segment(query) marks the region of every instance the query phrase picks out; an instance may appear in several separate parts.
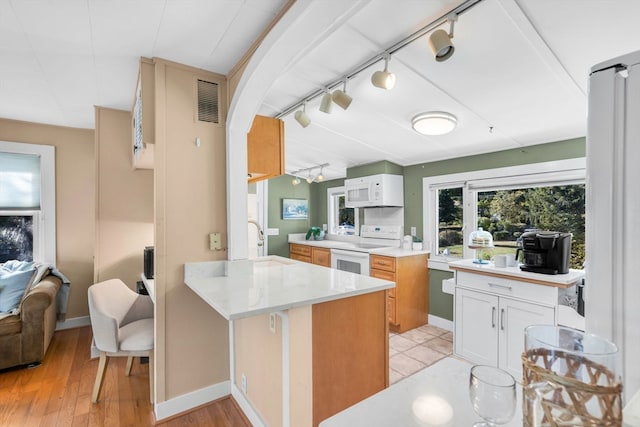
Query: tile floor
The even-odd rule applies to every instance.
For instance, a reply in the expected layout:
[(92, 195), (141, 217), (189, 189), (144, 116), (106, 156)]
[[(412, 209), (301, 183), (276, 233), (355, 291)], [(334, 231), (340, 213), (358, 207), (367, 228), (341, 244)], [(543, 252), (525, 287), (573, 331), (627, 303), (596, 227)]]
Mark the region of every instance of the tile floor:
[(401, 334), (390, 333), (389, 346), (390, 365), (389, 382), (392, 384), (430, 365), (447, 356), (452, 354), (453, 348), (453, 336), (451, 332), (431, 325), (425, 325)]

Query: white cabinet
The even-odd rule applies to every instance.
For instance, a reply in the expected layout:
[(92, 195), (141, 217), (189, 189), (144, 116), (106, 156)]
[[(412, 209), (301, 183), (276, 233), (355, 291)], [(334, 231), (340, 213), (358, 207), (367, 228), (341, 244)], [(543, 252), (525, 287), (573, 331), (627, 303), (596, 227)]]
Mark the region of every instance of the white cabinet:
[(524, 327), (535, 324), (555, 324), (555, 313), (557, 301), (557, 288), (507, 279), (474, 274), (466, 272), (456, 271), (456, 280), (454, 326), (455, 324), (454, 350), (457, 355), (475, 363), (496, 366), (507, 371), (520, 382), (522, 377), (522, 368), (521, 355), (524, 349)]

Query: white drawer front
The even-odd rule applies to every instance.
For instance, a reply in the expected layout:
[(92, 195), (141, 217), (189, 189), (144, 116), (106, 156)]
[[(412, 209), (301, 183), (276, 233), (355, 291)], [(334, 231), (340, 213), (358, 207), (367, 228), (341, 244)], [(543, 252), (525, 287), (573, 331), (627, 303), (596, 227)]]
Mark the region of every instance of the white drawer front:
[(548, 286), (522, 282), (516, 280), (457, 271), (455, 275), (456, 279), (456, 286), (477, 290), (524, 300), (536, 302), (552, 306), (557, 305), (557, 288)]

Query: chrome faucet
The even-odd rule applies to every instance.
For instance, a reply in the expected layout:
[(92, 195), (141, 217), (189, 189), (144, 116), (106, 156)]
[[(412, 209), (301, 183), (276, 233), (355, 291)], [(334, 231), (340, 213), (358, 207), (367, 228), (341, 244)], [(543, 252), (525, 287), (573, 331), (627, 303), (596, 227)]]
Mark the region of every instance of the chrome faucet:
[(248, 223), (254, 224), (256, 226), (258, 233), (258, 237), (260, 241), (264, 241), (264, 233), (260, 225), (257, 221), (250, 219), (249, 218)]

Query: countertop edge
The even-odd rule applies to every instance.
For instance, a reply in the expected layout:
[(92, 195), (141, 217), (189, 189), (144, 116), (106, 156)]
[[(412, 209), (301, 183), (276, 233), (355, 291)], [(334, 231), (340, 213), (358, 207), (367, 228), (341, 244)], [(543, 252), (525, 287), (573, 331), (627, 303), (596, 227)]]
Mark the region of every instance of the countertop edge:
[(566, 275), (548, 275), (537, 273), (519, 271), (513, 271), (506, 268), (498, 270), (492, 266), (482, 267), (473, 266), (461, 264), (466, 261), (456, 261), (448, 264), (450, 269), (456, 271), (462, 271), (482, 275), (510, 279), (547, 286), (562, 288), (569, 288), (577, 284), (584, 276), (584, 272), (579, 270), (572, 270)]

